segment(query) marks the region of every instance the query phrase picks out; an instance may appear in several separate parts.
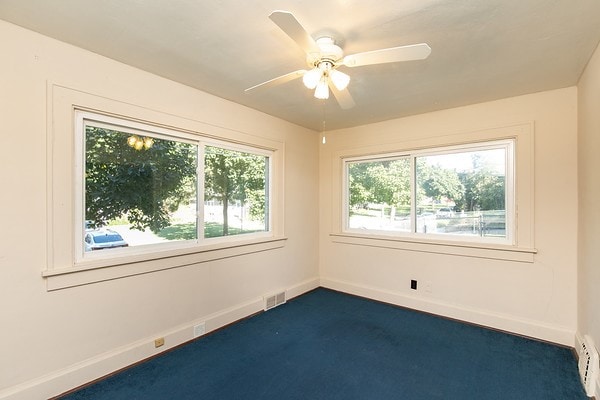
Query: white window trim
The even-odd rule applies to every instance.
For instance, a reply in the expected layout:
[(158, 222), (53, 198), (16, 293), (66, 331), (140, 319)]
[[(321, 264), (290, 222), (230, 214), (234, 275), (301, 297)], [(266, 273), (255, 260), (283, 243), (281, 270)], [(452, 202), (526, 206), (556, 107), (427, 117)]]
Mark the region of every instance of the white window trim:
[[(536, 251), (534, 242), (534, 122), (527, 122), (513, 125), (452, 134), (447, 134), (402, 142), (384, 143), (362, 147), (340, 149), (332, 152), (332, 214), (330, 239), (332, 243), (356, 245), (461, 256), (523, 262), (532, 262)], [(510, 194), (514, 199), (513, 219), (510, 224), (515, 228), (508, 243), (497, 243), (448, 240), (447, 235), (428, 235), (421, 237), (416, 235), (394, 236), (388, 234), (359, 232), (346, 230), (346, 182), (345, 161), (350, 159), (383, 158), (389, 155), (400, 156), (443, 147), (477, 145), (483, 142), (514, 140), (513, 159), (514, 170), (512, 172), (515, 191)]]
[[(46, 280), (48, 291), (146, 273), (279, 248), (285, 245), (283, 214), (283, 171), (284, 143), (272, 140), (256, 133), (245, 133), (162, 112), (91, 94), (55, 84), (48, 83), (47, 160), (47, 252), (46, 265), (42, 273)], [(225, 145), (233, 149), (270, 154), (269, 198), (271, 211), (269, 217), (270, 231), (257, 234), (245, 234), (222, 238), (205, 239), (204, 244), (172, 248), (168, 246), (158, 252), (121, 255), (107, 259), (76, 261), (75, 236), (79, 236), (77, 225), (83, 229), (83, 219), (80, 225), (77, 221), (79, 214), (83, 218), (82, 204), (78, 204), (75, 172), (75, 163), (81, 164), (83, 160), (75, 158), (77, 142), (74, 137), (76, 110), (103, 115), (116, 121), (123, 119), (127, 120), (127, 126), (135, 127), (135, 123), (152, 126), (151, 133), (166, 134), (171, 129), (177, 132), (177, 138), (184, 137), (207, 144)]]
[[(180, 248), (192, 247), (198, 244), (194, 241), (181, 241), (131, 247), (120, 249), (112, 249), (108, 252), (85, 252), (82, 241), (77, 239), (85, 234), (84, 224), (85, 216), (85, 180), (84, 175), (86, 154), (85, 153), (86, 127), (87, 125), (138, 135), (143, 132), (153, 137), (168, 140), (173, 140), (198, 146), (199, 141), (194, 139), (189, 133), (177, 132), (157, 126), (152, 126), (136, 121), (132, 121), (82, 110), (75, 109), (74, 140), (75, 147), (74, 188), (74, 226), (73, 224), (75, 258), (73, 267), (81, 267), (98, 264), (103, 265), (111, 265), (111, 259), (125, 257), (129, 255), (137, 255), (150, 254), (154, 252)], [(105, 263), (98, 263), (97, 260), (105, 260)]]
[[(139, 122), (76, 109), (75, 114), (75, 147), (76, 157), (74, 175), (75, 196), (74, 200), (75, 208), (74, 226), (75, 238), (74, 246), (75, 250), (75, 267), (85, 266), (96, 260), (106, 260), (106, 265), (111, 264), (111, 259), (129, 256), (148, 255), (166, 250), (187, 249), (192, 249), (204, 246), (211, 243), (231, 243), (258, 238), (269, 238), (273, 237), (271, 221), (269, 219), (267, 231), (242, 234), (223, 237), (205, 238), (203, 234), (204, 190), (204, 170), (203, 155), (205, 146), (216, 147), (236, 151), (264, 156), (270, 160), (273, 156), (273, 151), (239, 144), (235, 144), (188, 133), (170, 128), (161, 127)], [(85, 192), (84, 188), (85, 150), (86, 126), (102, 127), (125, 133), (136, 134), (145, 133), (149, 136), (162, 139), (175, 141), (197, 146), (198, 165), (196, 170), (197, 178), (197, 201), (199, 205), (196, 217), (198, 238), (194, 240), (180, 241), (143, 245), (98, 252), (85, 252), (83, 242), (77, 238), (85, 236), (84, 222), (85, 218)], [(266, 183), (270, 186), (272, 182), (270, 180)]]
[[(515, 208), (514, 185), (514, 139), (503, 139), (490, 141), (470, 143), (461, 145), (443, 146), (421, 149), (405, 152), (388, 153), (354, 157), (343, 158), (343, 184), (342, 233), (365, 235), (369, 236), (373, 235), (385, 237), (389, 236), (403, 239), (428, 241), (429, 240), (472, 243), (514, 245), (514, 213)], [(506, 153), (505, 203), (506, 219), (506, 238), (496, 238), (472, 236), (465, 236), (446, 234), (424, 233), (416, 232), (417, 217), (416, 212), (416, 181), (415, 160), (419, 157), (452, 154), (471, 151), (501, 149), (505, 149)], [(349, 228), (349, 198), (348, 175), (349, 165), (354, 163), (391, 160), (397, 160), (407, 158), (410, 164), (411, 210), (410, 216), (411, 222), (411, 232), (370, 229), (366, 230)]]
[[(252, 147), (248, 145), (244, 145), (207, 138), (203, 138), (200, 142), (203, 146), (201, 146), (201, 154), (199, 154), (199, 160), (204, 160), (204, 147), (206, 146), (223, 148), (229, 150), (253, 154), (268, 157), (269, 163), (268, 169), (267, 186), (268, 193), (266, 199), (268, 206), (266, 211), (268, 214), (268, 227), (266, 232), (259, 232), (230, 236), (207, 238), (202, 238), (207, 242), (227, 242), (236, 241), (236, 238), (243, 237), (269, 237), (273, 236), (273, 221), (271, 217), (272, 210), (271, 207), (272, 202), (273, 168), (273, 151), (269, 149), (263, 149), (256, 147)], [(204, 201), (204, 179), (199, 179), (202, 186), (198, 189), (201, 196), (202, 204)], [(204, 163), (199, 161), (199, 175), (204, 177)], [(202, 214), (202, 221), (204, 217)], [(202, 211), (205, 209), (202, 207)]]

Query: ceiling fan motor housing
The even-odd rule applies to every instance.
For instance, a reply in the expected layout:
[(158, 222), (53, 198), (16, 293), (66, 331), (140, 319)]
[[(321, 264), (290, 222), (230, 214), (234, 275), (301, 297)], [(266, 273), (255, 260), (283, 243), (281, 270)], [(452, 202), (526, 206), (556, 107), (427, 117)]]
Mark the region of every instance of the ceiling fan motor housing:
[(337, 61), (343, 58), (343, 51), (340, 47), (336, 45), (334, 39), (330, 37), (322, 37), (318, 39), (317, 38), (316, 42), (320, 50), (320, 53), (309, 53), (307, 56), (307, 64), (312, 68), (317, 67), (323, 62), (329, 62), (332, 68), (333, 67), (337, 66)]

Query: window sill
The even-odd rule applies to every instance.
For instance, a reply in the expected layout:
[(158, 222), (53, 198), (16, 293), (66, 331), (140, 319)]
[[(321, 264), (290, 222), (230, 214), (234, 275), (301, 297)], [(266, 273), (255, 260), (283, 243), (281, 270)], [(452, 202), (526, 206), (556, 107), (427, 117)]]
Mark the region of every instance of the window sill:
[(209, 246), (190, 248), (182, 250), (174, 250), (143, 255), (131, 256), (81, 263), (71, 267), (47, 270), (42, 273), (47, 282), (47, 290), (50, 291), (137, 275), (196, 264), (221, 259), (276, 249), (283, 247), (287, 238), (283, 237), (255, 239), (242, 242), (220, 243)]
[(528, 263), (534, 263), (534, 256), (537, 252), (537, 249), (519, 247), (506, 245), (492, 245), (477, 243), (469, 243), (457, 242), (408, 239), (404, 238), (394, 238), (381, 236), (352, 234), (344, 233), (332, 233), (330, 236), (333, 243), (345, 244), (413, 251), (458, 256), (501, 260)]

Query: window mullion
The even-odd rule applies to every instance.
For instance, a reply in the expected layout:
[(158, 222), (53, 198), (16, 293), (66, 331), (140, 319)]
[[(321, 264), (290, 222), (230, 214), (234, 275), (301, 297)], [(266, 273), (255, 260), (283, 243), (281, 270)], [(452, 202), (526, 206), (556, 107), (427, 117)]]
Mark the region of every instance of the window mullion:
[(198, 242), (204, 241), (205, 223), (205, 159), (204, 161), (205, 153), (205, 144), (201, 143), (198, 143), (197, 148), (197, 180), (196, 184), (197, 190), (196, 200), (197, 206), (197, 234)]
[(416, 201), (417, 203), (416, 194), (416, 158), (412, 153), (410, 156), (410, 178), (411, 194), (410, 207), (411, 229), (411, 233), (416, 233), (417, 227), (417, 222)]
[(270, 211), (271, 203), (271, 190), (272, 186), (271, 171), (271, 157), (266, 157), (265, 168), (265, 172), (264, 170), (265, 176), (266, 189), (265, 198), (265, 213), (264, 217), (265, 219), (265, 223), (264, 227), (265, 231), (272, 231), (272, 225), (271, 220), (272, 216)]

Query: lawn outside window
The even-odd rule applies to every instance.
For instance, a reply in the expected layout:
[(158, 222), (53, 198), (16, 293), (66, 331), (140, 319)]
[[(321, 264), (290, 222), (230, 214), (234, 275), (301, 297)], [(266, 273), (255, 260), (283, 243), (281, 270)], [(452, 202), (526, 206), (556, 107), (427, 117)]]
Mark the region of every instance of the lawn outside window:
[(185, 132), (83, 111), (76, 111), (76, 148), (75, 183), (76, 206), (74, 222), (76, 263), (94, 260), (152, 253), (163, 250), (192, 248), (215, 242), (245, 240), (255, 237), (272, 236), (270, 219), (270, 174), (272, 151), (203, 137)]
[(431, 147), (402, 152), (343, 158), (343, 233), (368, 236), (373, 235), (411, 240), (436, 241), (449, 241), (486, 244), (515, 245), (515, 156), (515, 139), (505, 139), (450, 146)]
[(285, 247), (283, 202), (284, 190), (283, 182), (285, 142), (278, 140), (272, 132), (246, 131), (215, 125), (196, 119), (141, 106), (49, 82), (48, 86), (47, 163), (46, 261), (42, 273), (49, 291), (144, 274)]

